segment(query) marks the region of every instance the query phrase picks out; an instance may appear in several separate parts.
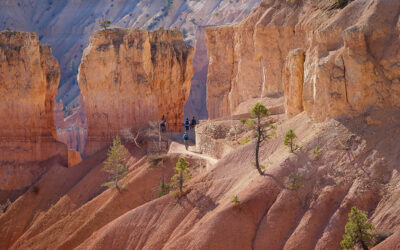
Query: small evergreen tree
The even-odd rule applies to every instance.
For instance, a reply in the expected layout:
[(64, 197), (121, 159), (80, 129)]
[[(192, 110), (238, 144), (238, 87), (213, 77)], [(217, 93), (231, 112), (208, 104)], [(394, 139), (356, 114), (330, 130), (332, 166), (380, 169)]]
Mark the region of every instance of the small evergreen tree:
[(290, 152), (293, 153), (295, 149), (294, 141), (297, 137), (294, 131), (292, 130), (294, 129), (290, 129), (286, 134), (284, 138), (283, 144), (290, 147)]
[(99, 26), (105, 30), (107, 30), (107, 27), (108, 29), (111, 23), (111, 21), (107, 20), (99, 22)]
[(348, 216), (349, 219), (345, 226), (345, 234), (343, 235), (343, 239), (340, 243), (344, 250), (350, 250), (356, 245), (361, 246), (364, 250), (368, 250), (372, 246), (372, 242), (374, 235), (369, 231), (374, 229), (373, 225), (367, 222), (368, 218), (367, 219), (367, 214), (365, 211), (359, 210), (355, 207), (352, 207), (350, 212)]
[(189, 180), (192, 176), (190, 172), (190, 169), (188, 168), (189, 164), (184, 158), (180, 157), (179, 158), (174, 169), (174, 174), (171, 179), (170, 187), (174, 189), (179, 189), (180, 194), (183, 194), (183, 190), (185, 182), (185, 181)]
[(110, 173), (111, 177), (109, 182), (104, 183), (102, 186), (111, 187), (115, 187), (119, 191), (121, 191), (121, 187), (119, 186), (118, 182), (125, 177), (128, 173), (128, 168), (126, 164), (126, 160), (125, 156), (128, 152), (122, 145), (121, 140), (118, 136), (113, 139), (113, 143), (110, 148), (107, 154), (107, 158), (104, 164), (103, 171)]
[(263, 105), (261, 103), (257, 103), (253, 108), (251, 112), (251, 116), (254, 117), (255, 121), (251, 119), (242, 119), (241, 121), (249, 127), (255, 127), (256, 148), (255, 149), (255, 162), (253, 162), (254, 165), (257, 169), (260, 175), (264, 174), (263, 173), (264, 166), (260, 164), (259, 159), (259, 149), (262, 142), (269, 138), (270, 138), (271, 134), (268, 133), (270, 132), (275, 133), (276, 127), (272, 125), (269, 126), (269, 130), (268, 128), (267, 131), (261, 123), (261, 118), (269, 116), (269, 112), (267, 108)]

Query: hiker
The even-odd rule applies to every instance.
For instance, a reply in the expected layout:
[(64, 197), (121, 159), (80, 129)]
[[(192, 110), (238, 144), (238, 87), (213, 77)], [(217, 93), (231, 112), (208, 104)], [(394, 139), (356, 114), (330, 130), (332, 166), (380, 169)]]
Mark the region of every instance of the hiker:
[(193, 115), (193, 118), (191, 122), (191, 129), (194, 129), (197, 123), (195, 118)]
[(188, 118), (187, 118), (184, 124), (185, 129), (187, 132), (190, 128), (190, 123)]
[(162, 116), (162, 120), (160, 124), (161, 130), (162, 132), (166, 132), (166, 119), (164, 115)]
[(187, 151), (189, 147), (189, 137), (186, 131), (183, 136), (184, 144)]

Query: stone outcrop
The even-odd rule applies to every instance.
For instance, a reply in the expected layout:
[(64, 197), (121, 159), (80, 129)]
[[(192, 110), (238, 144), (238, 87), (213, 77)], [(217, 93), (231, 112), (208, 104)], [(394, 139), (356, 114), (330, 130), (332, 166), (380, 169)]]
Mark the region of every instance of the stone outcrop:
[[(398, 52), (400, 47), (399, 37), (400, 29), (399, 22), (400, 2), (393, 0), (363, 1), (352, 1), (343, 9), (336, 8), (335, 1), (328, 0), (320, 1), (297, 1), (293, 4), (289, 1), (267, 0), (262, 3), (250, 16), (237, 25), (216, 27), (206, 29), (208, 51), (210, 60), (207, 87), (208, 110), (210, 118), (229, 116), (240, 103), (250, 98), (279, 95), (283, 94), (285, 85), (289, 94), (286, 104), (289, 117), (301, 111), (303, 106), (308, 115), (315, 120), (323, 120), (329, 117), (355, 116), (371, 108), (400, 107), (399, 77), (400, 73), (397, 63), (400, 56)], [(303, 49), (305, 56), (303, 65), (299, 62), (303, 59), (293, 54), (295, 49)], [(301, 92), (299, 85), (303, 77)]]
[(143, 30), (113, 29), (97, 32), (92, 36), (90, 44), (85, 50), (79, 72), (78, 82), (82, 92), (88, 123), (88, 139), (85, 149), (85, 154), (92, 154), (107, 144), (124, 129), (136, 129), (148, 126), (149, 122), (160, 121), (162, 115), (165, 115), (167, 122), (167, 129), (171, 131), (178, 131), (182, 129), (182, 122), (183, 110), (190, 91), (190, 80), (193, 74), (192, 63), (193, 49), (184, 42), (182, 34), (177, 30), (162, 30), (151, 32)]
[(42, 45), (35, 33), (0, 32), (0, 39), (0, 156), (0, 190), (19, 189), (29, 185), (46, 170), (40, 162), (56, 158), (62, 165), (67, 165), (67, 149), (65, 145), (56, 141), (57, 136), (53, 118), (54, 102), (58, 87), (60, 76), (57, 60), (52, 55), (50, 47)]
[(303, 102), (302, 95), (303, 91), (304, 73), (304, 67), (305, 55), (303, 49), (295, 49), (289, 53), (288, 57), (287, 57), (283, 75), (283, 79), (285, 102), (285, 109), (286, 113), (289, 118), (295, 116), (303, 111)]
[(80, 98), (80, 105), (67, 112), (68, 116), (64, 117), (67, 114), (63, 112), (64, 107), (63, 102), (56, 103), (55, 118), (54, 118), (57, 131), (58, 140), (63, 143), (67, 144), (69, 149), (83, 153), (87, 138), (87, 125), (85, 112), (84, 110), (82, 98)]

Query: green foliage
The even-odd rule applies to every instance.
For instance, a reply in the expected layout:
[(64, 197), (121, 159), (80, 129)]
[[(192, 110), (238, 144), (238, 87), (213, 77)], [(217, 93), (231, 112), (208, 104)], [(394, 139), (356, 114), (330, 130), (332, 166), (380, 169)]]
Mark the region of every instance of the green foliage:
[(347, 6), (348, 3), (352, 1), (353, 0), (336, 0), (336, 6), (339, 8), (345, 8), (343, 7)]
[(319, 155), (321, 152), (320, 146), (318, 144), (312, 151), (313, 155)]
[(240, 145), (244, 145), (251, 141), (251, 139), (247, 137), (245, 137), (245, 139), (244, 137), (240, 143)]
[(293, 129), (290, 129), (285, 135), (283, 143), (284, 145), (290, 147), (290, 152), (293, 153), (295, 149), (294, 145), (294, 141), (297, 137)]
[(181, 195), (185, 186), (185, 181), (189, 180), (192, 176), (190, 172), (190, 169), (188, 168), (189, 164), (183, 157), (179, 157), (179, 158), (174, 169), (174, 175), (172, 176), (170, 185), (172, 189), (176, 190), (178, 188)]
[(295, 173), (291, 173), (288, 178), (287, 176), (286, 182), (287, 188), (291, 190), (295, 190), (299, 189), (302, 185), (304, 180), (302, 177)]
[(99, 22), (99, 26), (105, 30), (110, 26), (111, 22), (112, 21), (106, 20), (105, 21)]
[(270, 115), (268, 110), (263, 104), (259, 103), (257, 103), (253, 108), (251, 112), (251, 115), (254, 117), (263, 117), (268, 116)]
[(11, 202), (8, 198), (7, 202), (3, 203), (5, 204), (0, 204), (0, 214), (5, 213), (11, 204)]
[(240, 120), (242, 123), (250, 128), (254, 126), (254, 120), (247, 118), (241, 118)]
[(236, 194), (232, 199), (231, 202), (235, 205), (239, 205), (241, 202)]
[(159, 189), (158, 197), (161, 197), (165, 195), (169, 194), (170, 190), (170, 185), (167, 183), (162, 182), (164, 181), (160, 181), (160, 184), (158, 189)]
[(367, 214), (365, 211), (359, 210), (355, 207), (352, 207), (350, 212), (348, 216), (349, 219), (345, 226), (345, 234), (343, 235), (343, 239), (340, 243), (341, 247), (345, 250), (351, 250), (356, 245), (360, 246), (365, 250), (369, 249), (372, 245), (372, 241), (375, 235), (370, 231), (374, 229), (374, 226), (366, 221), (368, 220)]
[(118, 184), (119, 181), (125, 177), (128, 173), (128, 168), (126, 164), (126, 160), (125, 156), (128, 152), (122, 145), (120, 138), (118, 136), (113, 139), (113, 143), (110, 148), (107, 154), (107, 158), (104, 164), (103, 171), (104, 171), (110, 174), (110, 180), (102, 185), (106, 187), (114, 187), (121, 191), (121, 187)]

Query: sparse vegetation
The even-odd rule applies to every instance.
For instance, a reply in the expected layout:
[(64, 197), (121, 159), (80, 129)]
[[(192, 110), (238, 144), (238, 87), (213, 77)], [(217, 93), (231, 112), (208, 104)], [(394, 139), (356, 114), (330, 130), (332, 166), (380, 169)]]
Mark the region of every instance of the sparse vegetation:
[(345, 8), (343, 7), (347, 6), (348, 3), (352, 1), (353, 0), (336, 0), (336, 4), (338, 8)]
[(231, 202), (235, 205), (239, 205), (241, 202), (236, 194), (232, 199)]
[(283, 143), (284, 145), (289, 147), (290, 148), (290, 152), (293, 153), (298, 147), (298, 146), (294, 144), (294, 141), (297, 137), (293, 129), (290, 129), (285, 135)]
[(166, 184), (162, 179), (160, 182), (160, 184), (158, 188), (158, 197), (161, 197), (165, 195), (169, 194), (170, 190), (170, 186), (167, 182)]
[(251, 116), (256, 120), (250, 119), (241, 119), (242, 123), (247, 125), (250, 128), (254, 127), (255, 131), (256, 144), (255, 151), (255, 161), (251, 163), (255, 166), (261, 176), (263, 173), (263, 169), (265, 169), (265, 166), (261, 165), (259, 161), (259, 149), (262, 142), (268, 139), (276, 133), (276, 126), (270, 125), (266, 130), (261, 123), (261, 119), (265, 117), (269, 116), (269, 112), (267, 108), (263, 105), (261, 103), (257, 103), (253, 108), (251, 112)]
[(189, 164), (183, 157), (179, 157), (179, 158), (174, 169), (174, 174), (171, 179), (171, 183), (170, 185), (172, 189), (179, 189), (179, 194), (181, 195), (183, 194), (183, 190), (185, 186), (185, 182), (191, 178), (192, 176), (190, 172), (189, 165)]
[(298, 190), (302, 185), (304, 180), (301, 176), (296, 173), (292, 173), (287, 177), (286, 182), (287, 188), (290, 190)]
[(366, 221), (368, 220), (367, 214), (365, 211), (359, 210), (355, 207), (352, 207), (350, 212), (348, 216), (349, 219), (345, 226), (345, 234), (343, 235), (343, 239), (340, 243), (341, 247), (345, 250), (349, 250), (353, 249), (353, 247), (357, 245), (361, 247), (362, 249), (367, 250), (372, 246), (372, 242), (375, 234), (370, 231), (374, 229), (374, 226)]
[(1, 214), (5, 213), (10, 206), (11, 205), (11, 201), (8, 199), (4, 204), (0, 204), (0, 214)]
[(102, 28), (104, 29), (102, 30), (107, 30), (111, 24), (111, 21), (107, 20), (99, 22), (99, 26)]
[(314, 157), (314, 159), (319, 159), (319, 158), (321, 154), (321, 149), (319, 145), (317, 145), (312, 151), (312, 153)]
[(251, 141), (251, 139), (247, 137), (246, 137), (241, 140), (240, 145), (244, 145)]
[(128, 168), (126, 164), (126, 160), (125, 156), (128, 152), (122, 145), (120, 138), (118, 136), (113, 139), (113, 143), (110, 148), (107, 154), (107, 158), (104, 164), (103, 171), (110, 173), (111, 177), (109, 182), (104, 183), (102, 186), (109, 187), (115, 187), (120, 192), (124, 187), (124, 185), (121, 186), (117, 183), (128, 174)]

